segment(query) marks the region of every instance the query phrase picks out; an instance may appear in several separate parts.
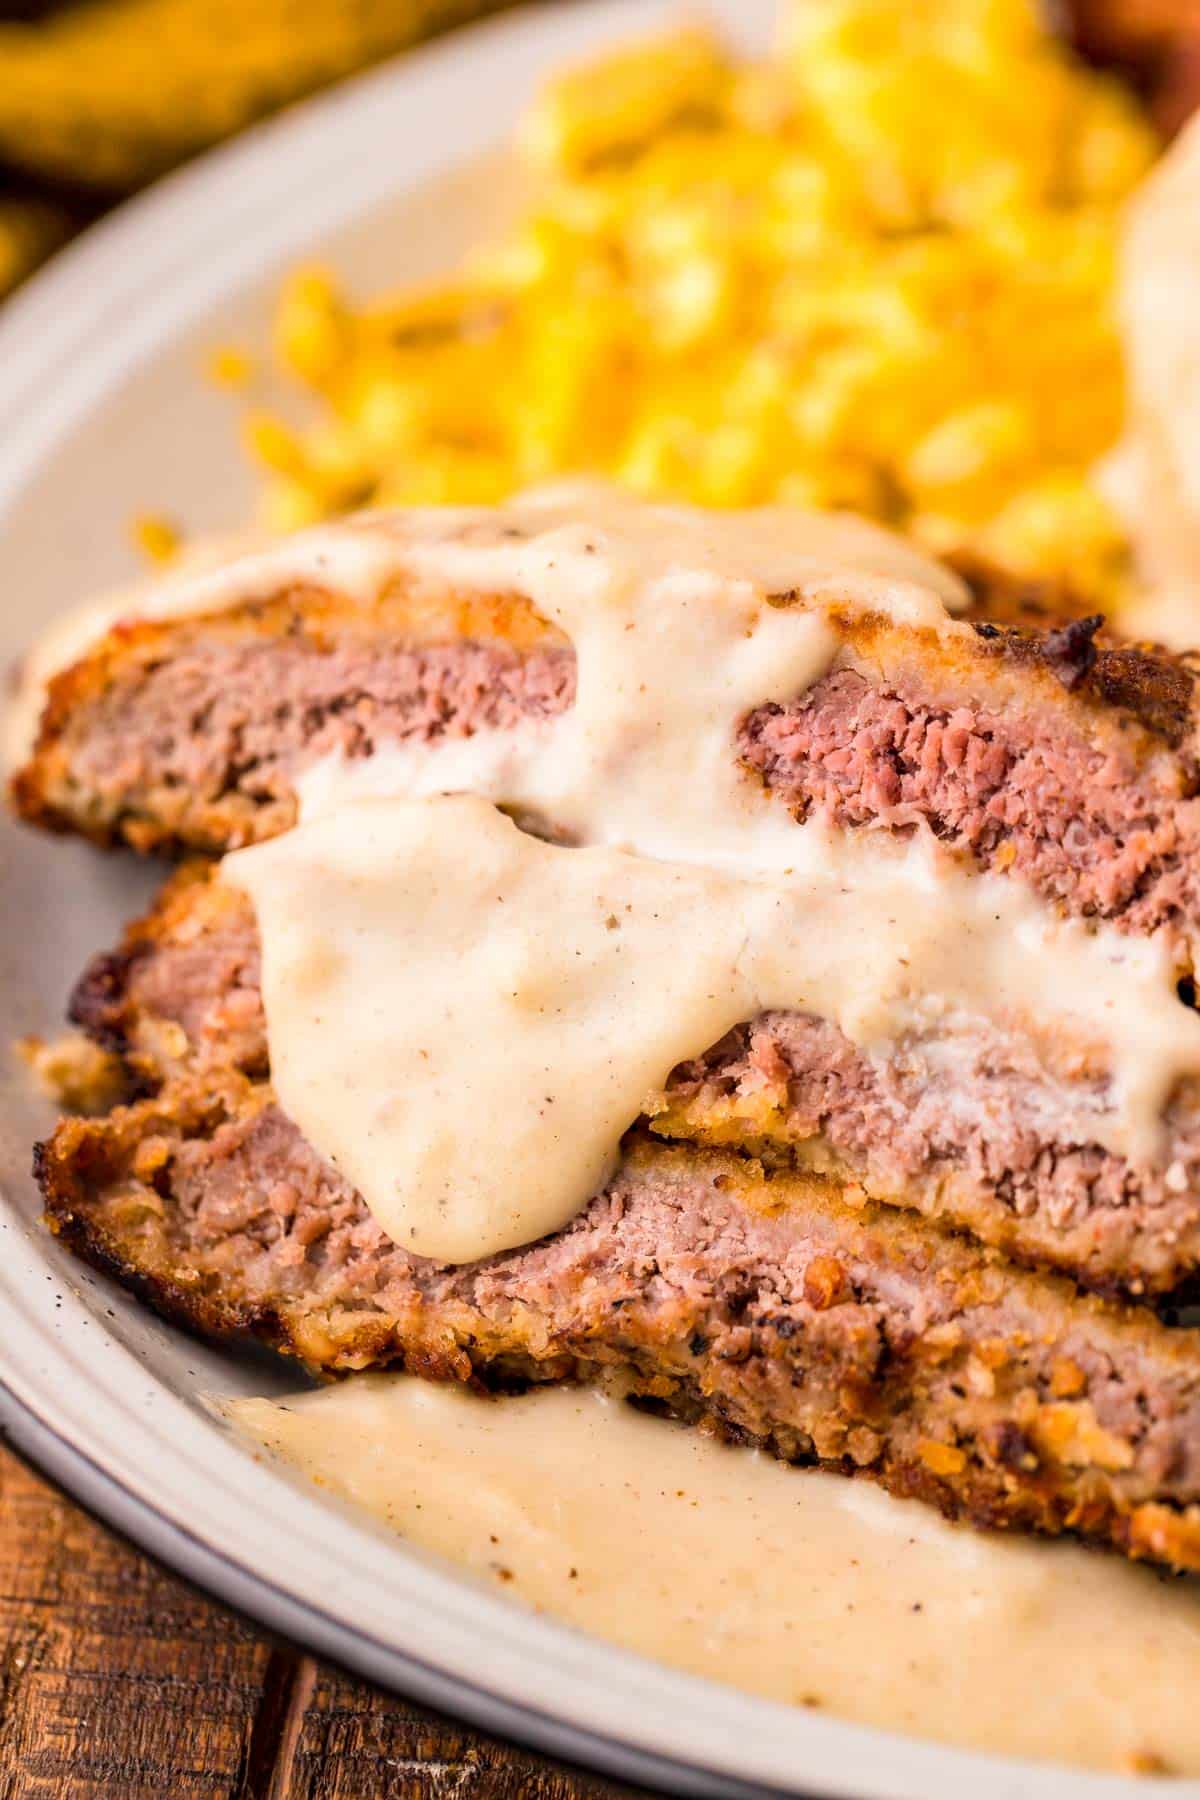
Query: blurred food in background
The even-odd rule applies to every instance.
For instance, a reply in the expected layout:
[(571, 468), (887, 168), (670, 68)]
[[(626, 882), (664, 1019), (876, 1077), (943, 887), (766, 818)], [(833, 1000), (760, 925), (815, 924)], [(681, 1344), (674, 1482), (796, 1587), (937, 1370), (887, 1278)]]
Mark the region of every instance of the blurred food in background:
[[(1115, 299), (1122, 209), (1200, 92), (1200, 0), (968, 0), (791, 0), (769, 59), (743, 64), (700, 22), (555, 78), (530, 108), (517, 149), (533, 198), (517, 226), (444, 285), (397, 295), (346, 296), (328, 271), (299, 270), (281, 299), (275, 347), (309, 413), (299, 429), (255, 403), (255, 363), (236, 345), (216, 356), (214, 378), (246, 394), (246, 438), (265, 476), (265, 516), (284, 528), (372, 502), (487, 500), (566, 470), (603, 470), (642, 492), (732, 506), (771, 500), (861, 510), (999, 583), (1043, 582), (1079, 607), (1120, 605), (1130, 590), (1127, 524), (1096, 471), (1126, 426), (1125, 369)], [(495, 9), (499, 0), (23, 0), (0, 14), (0, 293), (100, 207), (259, 116), (445, 25)], [(172, 554), (176, 529), (150, 516), (138, 535), (153, 555)]]
[(1086, 56), (1118, 67), (1144, 94), (1158, 126), (1169, 134), (1179, 129), (1200, 103), (1200, 0), (1067, 0), (1065, 15), (1072, 41)]
[(1123, 241), (1120, 292), (1128, 391), (1126, 432), (1103, 474), (1134, 544), (1142, 588), (1124, 621), (1128, 629), (1155, 636), (1173, 647), (1186, 648), (1200, 641), (1200, 199), (1200, 118), (1199, 114), (1185, 128), (1129, 205)]
[(276, 342), (281, 359), (317, 403), (314, 423), (296, 433), (272, 416), (249, 419), (250, 444), (270, 473), (267, 513), (283, 527), (370, 502), (485, 501), (566, 470), (603, 470), (640, 492), (733, 507), (767, 501), (855, 509), (909, 532), (933, 551), (992, 563), (1021, 578), (1066, 579), (1095, 600), (1117, 592), (1128, 568), (1125, 536), (1090, 474), (1123, 427), (1123, 371), (1113, 303), (1119, 212), (1160, 148), (1137, 102), (1116, 80), (1081, 64), (1048, 29), (1032, 0), (800, 0), (784, 12), (776, 52), (764, 63), (740, 64), (700, 25), (554, 78), (527, 113), (518, 151), (534, 174), (534, 199), (519, 225), (442, 288), (352, 300), (322, 271), (299, 272), (282, 298)]
[(28, 0), (16, 5), (0, 1), (0, 168), (7, 172), (7, 191), (0, 187), (0, 295), (6, 291), (73, 229), (90, 221), (103, 203), (120, 197), (260, 117), (436, 30), (498, 8), (502, 0)]
[(261, 116), (441, 27), (495, 8), (488, 0), (77, 0), (25, 9), (25, 18), (0, 22), (0, 158), (13, 168), (111, 194), (128, 191)]
[(0, 184), (0, 296), (6, 294), (70, 234), (72, 227), (71, 213), (65, 207), (19, 191), (9, 192)]

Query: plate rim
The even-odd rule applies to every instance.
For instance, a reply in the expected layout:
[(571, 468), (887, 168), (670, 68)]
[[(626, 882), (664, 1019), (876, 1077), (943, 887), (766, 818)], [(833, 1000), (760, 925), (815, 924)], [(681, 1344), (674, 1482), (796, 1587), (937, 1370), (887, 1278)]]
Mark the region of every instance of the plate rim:
[[(413, 1654), (383, 1643), (362, 1629), (348, 1626), (315, 1604), (247, 1568), (132, 1491), (61, 1434), (0, 1378), (0, 1439), (15, 1448), (37, 1474), (57, 1485), (70, 1499), (136, 1549), (257, 1627), (267, 1629), (303, 1652), (315, 1654), (369, 1681), (525, 1748), (662, 1793), (699, 1796), (707, 1800), (799, 1800), (823, 1800), (816, 1790), (783, 1789), (759, 1783), (748, 1783), (605, 1736), (487, 1690), (461, 1674), (450, 1676)], [(390, 1666), (381, 1675), (379, 1658)]]

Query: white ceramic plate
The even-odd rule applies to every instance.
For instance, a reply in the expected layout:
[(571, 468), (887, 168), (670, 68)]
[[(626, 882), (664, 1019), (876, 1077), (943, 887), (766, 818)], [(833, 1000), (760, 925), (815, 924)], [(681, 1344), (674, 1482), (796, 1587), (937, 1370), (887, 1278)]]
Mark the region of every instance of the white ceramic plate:
[[(7, 1063), (0, 1081), (0, 1420), (14, 1443), (97, 1513), (202, 1586), (278, 1631), (389, 1686), (569, 1758), (676, 1791), (723, 1795), (776, 1790), (869, 1800), (1094, 1800), (1145, 1795), (1148, 1784), (965, 1756), (758, 1701), (644, 1662), (524, 1612), (253, 1460), (205, 1412), (202, 1396), (286, 1389), (296, 1378), (212, 1353), (154, 1320), (117, 1289), (79, 1269), (38, 1229), (28, 1150), (51, 1119)], [(486, 224), (503, 188), (478, 174), (544, 69), (671, 14), (654, 0), (594, 0), (512, 15), (461, 33), (303, 107), (163, 184), (92, 233), (31, 284), (0, 318), (0, 660), (8, 661), (56, 609), (131, 571), (125, 525), (138, 510), (163, 509), (197, 530), (241, 524), (253, 503), (229, 403), (199, 379), (204, 349), (229, 338), (263, 341), (278, 274), (295, 260), (319, 253), (365, 291), (445, 266)], [(6, 820), (0, 827), (0, 1037), (57, 1029), (65, 994), (90, 951), (108, 944), (155, 879), (132, 861), (22, 832)], [(766, 38), (770, 0), (722, 0), (711, 8), (745, 41)]]

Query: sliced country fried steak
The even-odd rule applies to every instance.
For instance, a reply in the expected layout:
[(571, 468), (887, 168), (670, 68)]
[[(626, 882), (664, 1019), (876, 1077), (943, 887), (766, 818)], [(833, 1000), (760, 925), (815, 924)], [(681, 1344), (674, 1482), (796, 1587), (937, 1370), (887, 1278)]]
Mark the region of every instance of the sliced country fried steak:
[[(834, 1025), (808, 1014), (775, 1012), (748, 1022), (705, 1054), (675, 1070), (664, 1093), (648, 1102), (649, 1127), (659, 1135), (738, 1149), (779, 1167), (796, 1166), (861, 1185), (872, 1198), (909, 1207), (962, 1229), (1026, 1263), (1055, 1265), (1100, 1290), (1167, 1291), (1200, 1266), (1200, 1093), (1183, 1088), (1169, 1111), (1163, 1150), (1154, 1164), (1136, 1165), (1097, 1145), (1054, 1134), (1058, 1094), (1028, 1046), (975, 1027), (949, 1033), (939, 1024), (934, 1045), (914, 1040), (887, 1057), (858, 1049)], [(201, 862), (174, 875), (150, 913), (131, 927), (118, 950), (96, 957), (75, 991), (71, 1016), (101, 1044), (120, 1053), (138, 1085), (150, 1089), (183, 1073), (235, 1071), (262, 1080), (270, 1073), (256, 926), (249, 900)]]
[(621, 1375), (651, 1404), (793, 1459), (864, 1476), (980, 1524), (1071, 1533), (1180, 1567), (1200, 1568), (1200, 1334), (1165, 1327), (1151, 1314), (1082, 1298), (1062, 1279), (1016, 1272), (963, 1240), (885, 1209), (847, 1205), (834, 1188), (810, 1177), (765, 1173), (741, 1158), (631, 1140), (616, 1177), (567, 1230), (521, 1250), (455, 1269), (410, 1256), (384, 1236), (358, 1195), (314, 1154), (274, 1103), (268, 1084), (218, 1075), (181, 1078), (157, 1096), (98, 1121), (65, 1120), (36, 1158), (51, 1226), (76, 1251), (135, 1287), (166, 1314), (215, 1337), (256, 1336), (325, 1372), (388, 1365), (481, 1385)]
[[(841, 645), (828, 672), (794, 700), (753, 709), (737, 725), (731, 753), (799, 818), (822, 812), (847, 828), (907, 833), (920, 823), (984, 867), (1016, 874), (1065, 912), (1108, 919), (1139, 935), (1165, 928), (1178, 943), (1183, 974), (1200, 930), (1200, 800), (1197, 796), (1195, 683), (1188, 662), (1096, 640), (1094, 620), (1043, 630), (985, 623), (951, 638), (861, 612), (837, 621)], [(219, 851), (276, 834), (295, 820), (297, 777), (330, 752), (361, 759), (391, 745), (439, 742), (561, 713), (574, 699), (575, 666), (571, 647), (517, 596), (412, 595), (399, 586), (369, 606), (310, 588), (294, 588), (205, 617), (121, 624), (50, 682), (35, 748), (12, 784), (16, 807), (30, 821), (136, 847)]]
[(292, 589), (273, 599), (203, 618), (135, 622), (115, 628), (49, 683), (35, 752), (12, 779), (11, 796), (23, 817), (55, 829), (77, 830), (103, 844), (124, 840), (140, 851), (183, 847), (216, 852), (274, 835), (294, 823), (296, 776), (331, 751), (362, 758), (387, 745), (505, 727), (563, 710), (574, 695), (574, 663), (567, 646), (553, 642), (525, 604), (501, 599), (445, 601), (427, 618), (410, 598), (386, 597), (368, 609), (311, 589)]

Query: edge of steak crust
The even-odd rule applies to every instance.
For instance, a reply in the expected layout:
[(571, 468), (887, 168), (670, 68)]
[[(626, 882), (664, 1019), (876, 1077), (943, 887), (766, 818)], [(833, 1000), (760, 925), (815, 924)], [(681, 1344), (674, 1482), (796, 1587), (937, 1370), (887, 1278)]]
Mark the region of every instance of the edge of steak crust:
[(386, 1365), (484, 1386), (622, 1374), (648, 1402), (785, 1457), (867, 1477), (980, 1525), (1072, 1533), (1181, 1568), (1200, 1568), (1200, 1333), (1165, 1328), (1152, 1314), (1081, 1297), (1061, 1278), (1021, 1273), (960, 1239), (886, 1209), (850, 1205), (818, 1179), (766, 1173), (745, 1159), (631, 1139), (615, 1179), (566, 1230), (529, 1247), (456, 1269), (408, 1255), (384, 1237), (359, 1196), (316, 1156), (275, 1104), (268, 1084), (215, 1076), (184, 1080), (101, 1121), (65, 1119), (35, 1159), (51, 1227), (72, 1249), (140, 1291), (161, 1311), (212, 1337), (254, 1336), (328, 1373)]
[[(847, 829), (882, 828), (903, 833), (922, 823), (982, 866), (1022, 878), (1056, 907), (1144, 933), (1166, 929), (1179, 945), (1181, 971), (1200, 932), (1200, 819), (1195, 678), (1186, 659), (1097, 637), (1098, 619), (1072, 619), (1051, 629), (985, 621), (951, 634), (896, 624), (878, 614), (837, 614), (840, 648), (829, 671), (795, 701), (754, 708), (739, 724), (731, 752), (798, 818), (819, 811)], [(518, 596), (411, 595), (398, 585), (369, 607), (320, 590), (294, 588), (205, 617), (120, 625), (50, 683), (36, 747), (11, 784), (14, 804), (32, 822), (138, 848), (220, 851), (278, 833), (295, 820), (297, 776), (324, 754), (363, 757), (392, 742), (430, 742), (553, 715), (572, 703), (575, 671), (571, 647)], [(1009, 604), (1007, 619), (1038, 611)]]
[[(927, 1056), (917, 1041), (884, 1058), (859, 1049), (832, 1024), (805, 1013), (764, 1013), (672, 1073), (665, 1090), (646, 1105), (653, 1133), (751, 1154), (774, 1166), (794, 1167), (860, 1185), (872, 1199), (914, 1210), (956, 1226), (1027, 1264), (1057, 1266), (1100, 1291), (1167, 1292), (1200, 1266), (1200, 1091), (1182, 1087), (1168, 1112), (1162, 1150), (1156, 1161), (1135, 1164), (1095, 1144), (1053, 1135), (1057, 1090), (1028, 1048), (973, 1026), (942, 1040), (943, 1055)], [(129, 927), (119, 948), (94, 958), (74, 991), (70, 1015), (99, 1045), (120, 1055), (136, 1086), (150, 1091), (176, 1075), (232, 1071), (263, 1080), (269, 1075), (267, 1032), (261, 997), (259, 942), (251, 902), (205, 863), (186, 865), (168, 881), (149, 913)]]

